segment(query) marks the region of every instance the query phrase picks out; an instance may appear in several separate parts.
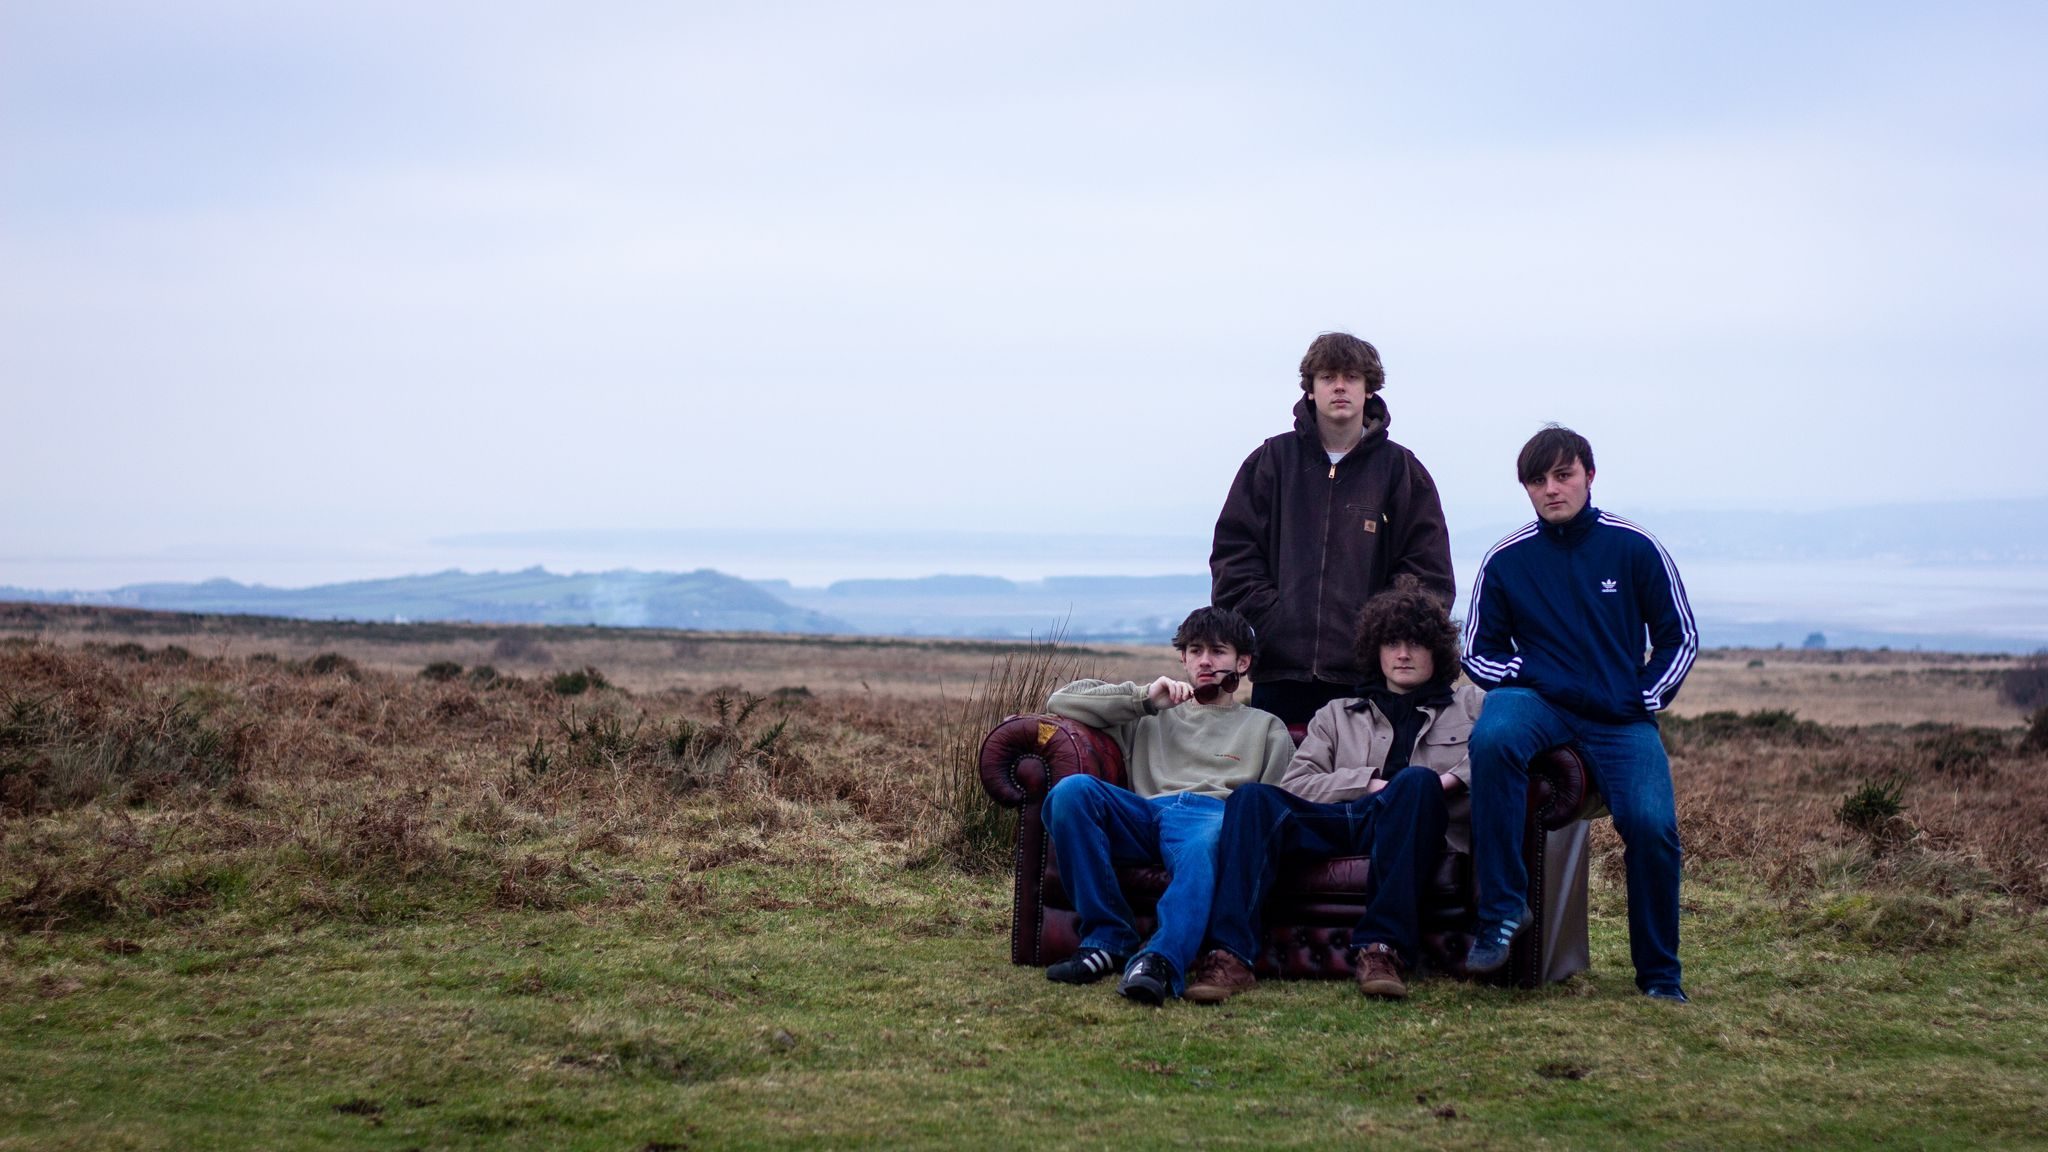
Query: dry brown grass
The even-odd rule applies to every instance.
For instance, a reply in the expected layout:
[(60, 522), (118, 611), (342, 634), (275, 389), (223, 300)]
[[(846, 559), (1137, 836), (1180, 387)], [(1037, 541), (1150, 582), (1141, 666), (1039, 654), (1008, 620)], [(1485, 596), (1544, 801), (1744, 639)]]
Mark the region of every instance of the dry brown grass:
[(2010, 656), (1855, 650), (1765, 650), (1725, 649), (1702, 652), (1673, 709), (1682, 716), (1717, 711), (1790, 710), (1803, 718), (1828, 725), (1945, 723), (2004, 728), (2022, 722), (2025, 710), (2001, 698), (2000, 687), (2006, 672), (2019, 662)]
[(945, 711), (937, 701), (836, 693), (769, 700), (740, 693), (671, 691), (641, 696), (613, 687), (566, 698), (530, 679), (479, 686), (326, 663), (206, 656), (164, 659), (162, 649), (85, 648), (14, 639), (0, 643), (0, 914), (17, 929), (80, 927), (134, 913), (173, 914), (206, 906), (220, 890), (316, 916), (384, 918), (446, 903), (554, 908), (594, 891), (634, 888), (601, 881), (588, 862), (649, 846), (693, 872), (747, 857), (792, 861), (852, 843), (901, 858), (953, 833), (936, 753)]
[[(382, 918), (455, 905), (554, 908), (599, 898), (674, 908), (710, 898), (705, 877), (753, 861), (834, 868), (853, 858), (881, 867), (942, 860), (977, 868), (1007, 861), (1009, 815), (985, 803), (972, 764), (981, 734), (1005, 713), (1037, 708), (1053, 686), (1080, 673), (1138, 679), (1170, 666), (1166, 651), (790, 642), (789, 638), (686, 637), (708, 690), (635, 688), (618, 657), (649, 641), (638, 634), (487, 629), (451, 640), (430, 628), (408, 648), (339, 627), (260, 621), (232, 644), (203, 632), (207, 620), (87, 612), (62, 616), (47, 637), (0, 639), (0, 913), (14, 928), (82, 927), (134, 913), (179, 916), (231, 898), (311, 916)], [(1961, 698), (1966, 717), (1997, 701), (1995, 662), (1833, 654), (1723, 654), (1688, 687), (1687, 702), (1737, 701), (1739, 715), (1668, 723), (1688, 855), (1694, 866), (1754, 869), (1790, 892), (1839, 874), (1948, 891), (1999, 893), (2032, 907), (2048, 897), (2048, 756), (2022, 745), (2022, 729), (1875, 723), (1913, 715), (1907, 703)], [(589, 660), (613, 685), (563, 697), (535, 677), (427, 679), (417, 674), (458, 642), (496, 659)], [(1757, 711), (1788, 696), (1735, 693), (1742, 676), (1782, 676), (1781, 659), (1801, 676), (1802, 701), (1833, 687), (1862, 724), (1819, 726)], [(1834, 814), (1857, 787), (1902, 778), (1904, 814), (1880, 837), (1843, 825)], [(299, 647), (234, 655), (272, 624), (299, 637)], [(908, 666), (921, 658), (945, 665), (945, 695)], [(805, 683), (805, 690), (756, 695), (750, 684)], [(86, 628), (112, 619), (130, 633)]]
[[(162, 613), (92, 606), (0, 604), (0, 635), (37, 637), (65, 647), (131, 644), (156, 651), (175, 644), (196, 655), (235, 659), (267, 654), (283, 662), (307, 662), (327, 652), (346, 657), (363, 669), (409, 675), (441, 660), (528, 678), (589, 666), (600, 669), (611, 682), (637, 694), (679, 690), (704, 693), (724, 686), (768, 696), (783, 688), (959, 701), (973, 691), (993, 660), (1032, 649), (1032, 644), (993, 641), (711, 633), (674, 630), (451, 624), (388, 624), (304, 621), (259, 617)], [(1165, 646), (1093, 645), (1074, 649), (1115, 679), (1150, 679), (1175, 667)]]
[[(1829, 879), (1831, 871), (1851, 871), (1866, 879), (1901, 881), (1942, 896), (1962, 891), (1994, 891), (2033, 907), (2048, 901), (2048, 754), (2023, 747), (2018, 733), (1947, 725), (1828, 727), (1793, 720), (1785, 713), (1759, 712), (1739, 717), (1731, 713), (1665, 723), (1688, 862), (1756, 868), (1782, 890), (1794, 892)], [(1845, 799), (1870, 783), (1901, 785), (1900, 815), (1877, 830), (1853, 828), (1837, 816)], [(1601, 826), (1601, 846), (1619, 855), (1610, 825)]]

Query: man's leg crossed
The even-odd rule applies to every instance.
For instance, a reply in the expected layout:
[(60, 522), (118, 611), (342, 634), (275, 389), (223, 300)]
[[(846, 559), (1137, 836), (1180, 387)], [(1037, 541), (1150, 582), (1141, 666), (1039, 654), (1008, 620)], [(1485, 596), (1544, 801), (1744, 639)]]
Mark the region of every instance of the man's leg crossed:
[(1318, 804), (1271, 785), (1251, 782), (1236, 789), (1227, 802), (1217, 855), (1217, 880), (1205, 944), (1229, 951), (1248, 966), (1255, 966), (1261, 949), (1264, 899), (1273, 887), (1282, 860), (1320, 859), (1365, 854), (1364, 821), (1352, 804)]
[(1263, 905), (1274, 884), (1280, 864), (1366, 854), (1368, 847), (1368, 800), (1322, 805), (1269, 785), (1254, 783), (1238, 787), (1228, 802), (1217, 857), (1217, 882), (1204, 949), (1227, 953), (1244, 967), (1237, 973), (1226, 963), (1214, 970), (1213, 986), (1205, 985), (1200, 999), (1216, 1003), (1251, 985), (1249, 970), (1255, 967), (1262, 949)]

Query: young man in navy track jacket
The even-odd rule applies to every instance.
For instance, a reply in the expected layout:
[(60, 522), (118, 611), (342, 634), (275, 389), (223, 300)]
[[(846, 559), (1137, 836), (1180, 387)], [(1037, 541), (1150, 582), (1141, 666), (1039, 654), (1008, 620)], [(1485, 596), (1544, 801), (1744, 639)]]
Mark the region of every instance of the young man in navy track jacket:
[(1630, 944), (1638, 988), (1654, 998), (1684, 1002), (1679, 959), (1680, 844), (1669, 765), (1654, 716), (1671, 704), (1697, 653), (1697, 633), (1677, 569), (1658, 541), (1642, 528), (1590, 505), (1595, 460), (1587, 440), (1554, 424), (1532, 437), (1519, 454), (1518, 475), (1539, 518), (1495, 545), (1483, 561), (1466, 611), (1463, 668), (1489, 695), (1471, 738), (1472, 833), (1480, 926), (1466, 966), (1479, 974), (1504, 967), (1511, 943), (1529, 924), (1522, 846), (1528, 762), (1546, 748), (1572, 742), (1583, 754), (1624, 844)]

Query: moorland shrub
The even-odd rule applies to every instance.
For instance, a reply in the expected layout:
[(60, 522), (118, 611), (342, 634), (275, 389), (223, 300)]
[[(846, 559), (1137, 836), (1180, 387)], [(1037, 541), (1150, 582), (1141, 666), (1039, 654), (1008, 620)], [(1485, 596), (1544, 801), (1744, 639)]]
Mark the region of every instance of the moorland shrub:
[(141, 644), (133, 641), (127, 641), (111, 645), (87, 644), (83, 649), (87, 651), (96, 651), (111, 659), (126, 660), (140, 663), (148, 661), (150, 654), (148, 649)]
[(775, 755), (788, 730), (789, 718), (785, 716), (759, 731), (753, 722), (766, 698), (719, 689), (711, 698), (714, 720), (700, 723), (681, 716), (662, 741), (670, 766), (669, 780), (671, 787), (681, 792), (718, 783), (739, 771), (762, 766)]
[(442, 660), (431, 662), (421, 669), (419, 674), (421, 678), (433, 682), (445, 682), (452, 681), (462, 676), (463, 666), (458, 662)]
[(576, 696), (591, 690), (610, 687), (608, 680), (595, 668), (587, 665), (580, 669), (557, 673), (548, 681), (550, 689), (560, 696)]
[(1836, 818), (1844, 826), (1870, 837), (1875, 843), (1897, 838), (1903, 828), (1905, 807), (1902, 801), (1907, 781), (1901, 776), (1886, 780), (1866, 781), (1856, 790), (1845, 797), (1834, 813)]
[(2012, 706), (2028, 711), (2048, 706), (2048, 649), (2041, 649), (2023, 658), (2013, 667), (2006, 670), (2001, 679), (2000, 688), (2001, 698)]
[(89, 642), (81, 645), (81, 650), (110, 659), (141, 663), (157, 663), (176, 666), (191, 662), (194, 658), (190, 650), (180, 645), (171, 644), (153, 652), (141, 644), (133, 641), (125, 641), (111, 645)]
[(557, 717), (557, 727), (570, 767), (586, 769), (621, 766), (637, 753), (653, 751), (651, 745), (643, 745), (638, 737), (645, 721), (644, 714), (636, 716), (630, 728), (616, 711), (608, 707), (599, 709), (580, 719), (573, 706), (566, 716)]
[(2031, 718), (2028, 730), (2022, 741), (2023, 750), (2034, 752), (2048, 752), (2048, 707), (2043, 707), (2035, 712)]
[(296, 673), (315, 676), (339, 675), (351, 681), (361, 681), (363, 672), (353, 659), (336, 652), (322, 652), (303, 662), (293, 662), (286, 666)]
[(1918, 738), (1914, 749), (1928, 770), (1948, 778), (1974, 776), (1989, 770), (1993, 757), (2007, 752), (2004, 735), (1990, 729), (1944, 726), (1939, 732)]
[(1714, 711), (1691, 717), (1664, 714), (1658, 717), (1661, 736), (1667, 752), (1675, 754), (1734, 741), (1761, 741), (1807, 747), (1825, 746), (1835, 742), (1835, 737), (1824, 727), (1814, 722), (1801, 720), (1790, 710), (1768, 709), (1742, 714), (1731, 711)]
[(494, 661), (509, 663), (544, 664), (551, 658), (551, 653), (534, 632), (517, 630), (504, 633), (494, 644), (490, 654)]
[(226, 727), (210, 722), (189, 696), (158, 700), (103, 700), (91, 695), (14, 695), (0, 695), (0, 811), (22, 812), (75, 807), (106, 796), (131, 804), (181, 786), (211, 787), (224, 784), (241, 770), (250, 751), (249, 725)]

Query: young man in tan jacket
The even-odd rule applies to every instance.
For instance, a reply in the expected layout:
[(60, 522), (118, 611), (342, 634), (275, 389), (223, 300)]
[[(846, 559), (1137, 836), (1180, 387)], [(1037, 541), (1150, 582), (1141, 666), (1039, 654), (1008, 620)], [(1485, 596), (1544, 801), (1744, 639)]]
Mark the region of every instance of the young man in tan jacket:
[(1465, 748), (1485, 695), (1471, 684), (1451, 687), (1459, 669), (1457, 633), (1442, 602), (1409, 575), (1367, 603), (1358, 621), (1357, 659), (1379, 673), (1359, 699), (1332, 701), (1317, 712), (1279, 787), (1249, 784), (1233, 793), (1226, 806), (1218, 853), (1218, 876), (1207, 936), (1210, 947), (1194, 968), (1184, 995), (1191, 1001), (1214, 1004), (1253, 986), (1261, 929), (1260, 908), (1282, 861), (1369, 855), (1374, 894), (1351, 936), (1358, 984), (1367, 995), (1398, 999), (1408, 994), (1403, 974), (1417, 963), (1420, 899), (1444, 851), (1469, 851), (1469, 766)]
[[(1255, 637), (1249, 624), (1234, 612), (1211, 607), (1197, 610), (1183, 622), (1173, 641), (1189, 680), (1162, 676), (1148, 685), (1081, 680), (1055, 691), (1047, 710), (1109, 732), (1126, 754), (1129, 789), (1081, 773), (1063, 778), (1049, 792), (1042, 815), (1056, 852), (1062, 881), (1080, 916), (1081, 946), (1073, 957), (1048, 967), (1047, 978), (1064, 983), (1089, 984), (1121, 968), (1120, 995), (1155, 1007), (1180, 990), (1207, 924), (1216, 871), (1216, 841), (1227, 795), (1247, 783), (1279, 780), (1295, 748), (1285, 726), (1271, 714), (1246, 707), (1233, 694), (1253, 662)], [(1141, 942), (1114, 868), (1119, 862), (1165, 867), (1171, 879), (1156, 905), (1157, 930)]]

